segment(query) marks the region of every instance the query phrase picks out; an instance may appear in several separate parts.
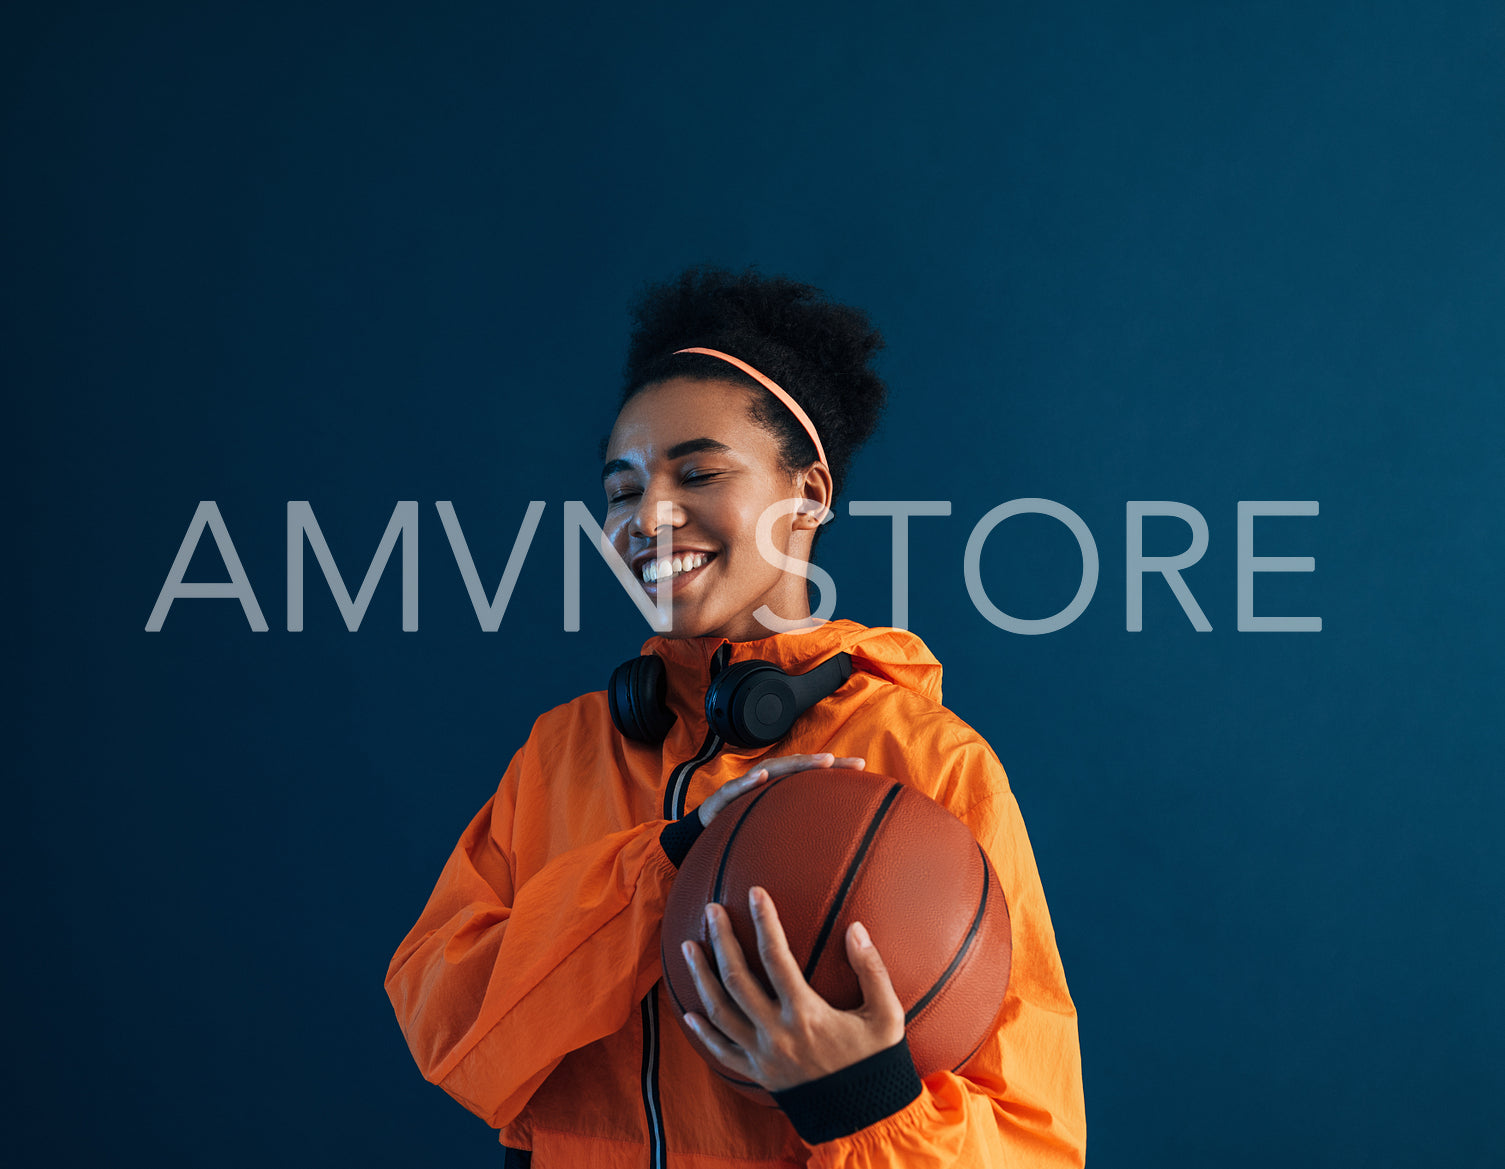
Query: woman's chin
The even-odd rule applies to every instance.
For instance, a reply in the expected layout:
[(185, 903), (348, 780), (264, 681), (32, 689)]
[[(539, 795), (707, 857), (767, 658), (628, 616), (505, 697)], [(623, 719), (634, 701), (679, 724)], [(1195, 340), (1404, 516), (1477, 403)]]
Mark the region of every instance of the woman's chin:
[[(676, 597), (672, 606), (670, 629), (658, 631), (661, 636), (675, 639), (704, 636), (710, 624), (699, 614), (697, 605)], [(651, 590), (646, 590), (650, 604), (658, 605)]]
[(713, 623), (705, 621), (686, 618), (682, 618), (676, 613), (671, 629), (662, 635), (666, 637), (676, 639), (685, 639), (712, 636), (715, 632)]
[(717, 615), (704, 611), (698, 606), (684, 605), (675, 608), (671, 630), (661, 635), (669, 638), (680, 639), (717, 637), (735, 641), (742, 639), (734, 634), (740, 623), (735, 620), (729, 620), (725, 614)]

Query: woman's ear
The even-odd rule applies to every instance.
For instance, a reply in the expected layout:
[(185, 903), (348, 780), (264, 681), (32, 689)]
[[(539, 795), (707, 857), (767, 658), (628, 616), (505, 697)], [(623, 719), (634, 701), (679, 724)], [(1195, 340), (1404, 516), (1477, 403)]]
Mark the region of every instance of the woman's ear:
[(823, 518), (830, 507), (833, 496), (833, 481), (828, 466), (818, 461), (805, 471), (796, 487), (805, 501), (791, 520), (794, 530), (814, 530), (820, 527)]

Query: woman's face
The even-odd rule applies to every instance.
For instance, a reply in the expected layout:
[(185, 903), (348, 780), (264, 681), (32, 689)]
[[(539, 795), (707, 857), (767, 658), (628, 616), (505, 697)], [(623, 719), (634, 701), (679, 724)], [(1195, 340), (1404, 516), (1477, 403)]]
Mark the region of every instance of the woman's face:
[[(769, 563), (758, 551), (755, 526), (769, 505), (798, 496), (829, 504), (831, 481), (827, 469), (818, 464), (798, 477), (786, 473), (780, 463), (774, 437), (748, 417), (749, 389), (730, 382), (673, 378), (638, 393), (621, 409), (609, 439), (603, 476), (607, 507), (603, 531), (654, 604), (661, 589), (672, 588), (673, 637), (716, 636), (739, 642), (766, 637), (774, 632), (752, 615), (762, 604), (789, 621), (809, 617), (806, 580)], [(774, 546), (786, 555), (807, 562), (819, 511), (776, 517), (770, 530)], [(655, 582), (644, 582), (644, 570), (655, 559), (659, 501), (668, 502), (666, 521), (672, 532), (672, 556), (706, 562), (673, 575), (661, 572)]]

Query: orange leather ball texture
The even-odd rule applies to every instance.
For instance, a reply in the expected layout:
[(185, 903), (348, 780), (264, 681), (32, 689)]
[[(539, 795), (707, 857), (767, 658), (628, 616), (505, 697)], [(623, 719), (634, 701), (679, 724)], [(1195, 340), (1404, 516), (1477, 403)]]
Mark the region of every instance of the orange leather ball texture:
[(845, 935), (850, 922), (862, 921), (882, 957), (906, 1014), (906, 1035), (919, 1075), (962, 1069), (999, 1024), (1011, 960), (1010, 916), (997, 876), (970, 828), (927, 795), (895, 779), (863, 771), (833, 768), (803, 771), (766, 781), (723, 808), (685, 856), (668, 898), (663, 921), (662, 954), (665, 979), (682, 1029), (701, 1056), (732, 1086), (767, 1105), (773, 1101), (761, 1087), (725, 1069), (682, 1022), (684, 1012), (706, 1013), (680, 948), (684, 940), (696, 940), (714, 963), (714, 951), (704, 924), (704, 907), (713, 900), (725, 908), (752, 973), (773, 993), (759, 958), (747, 891), (755, 884), (769, 891), (793, 954), (813, 989), (838, 1009), (854, 1009), (862, 1003), (861, 989), (847, 957)]

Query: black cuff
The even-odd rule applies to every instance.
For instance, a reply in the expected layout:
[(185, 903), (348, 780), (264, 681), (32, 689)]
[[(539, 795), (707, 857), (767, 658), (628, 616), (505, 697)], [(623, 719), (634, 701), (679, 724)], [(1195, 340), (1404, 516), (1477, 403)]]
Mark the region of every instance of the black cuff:
[(770, 1094), (805, 1143), (815, 1144), (847, 1136), (901, 1111), (919, 1096), (924, 1086), (911, 1059), (907, 1038), (848, 1067), (812, 1081)]
[(661, 832), (660, 838), (663, 849), (677, 868), (681, 865), (685, 857), (704, 827), (697, 809), (678, 820), (669, 822)]

